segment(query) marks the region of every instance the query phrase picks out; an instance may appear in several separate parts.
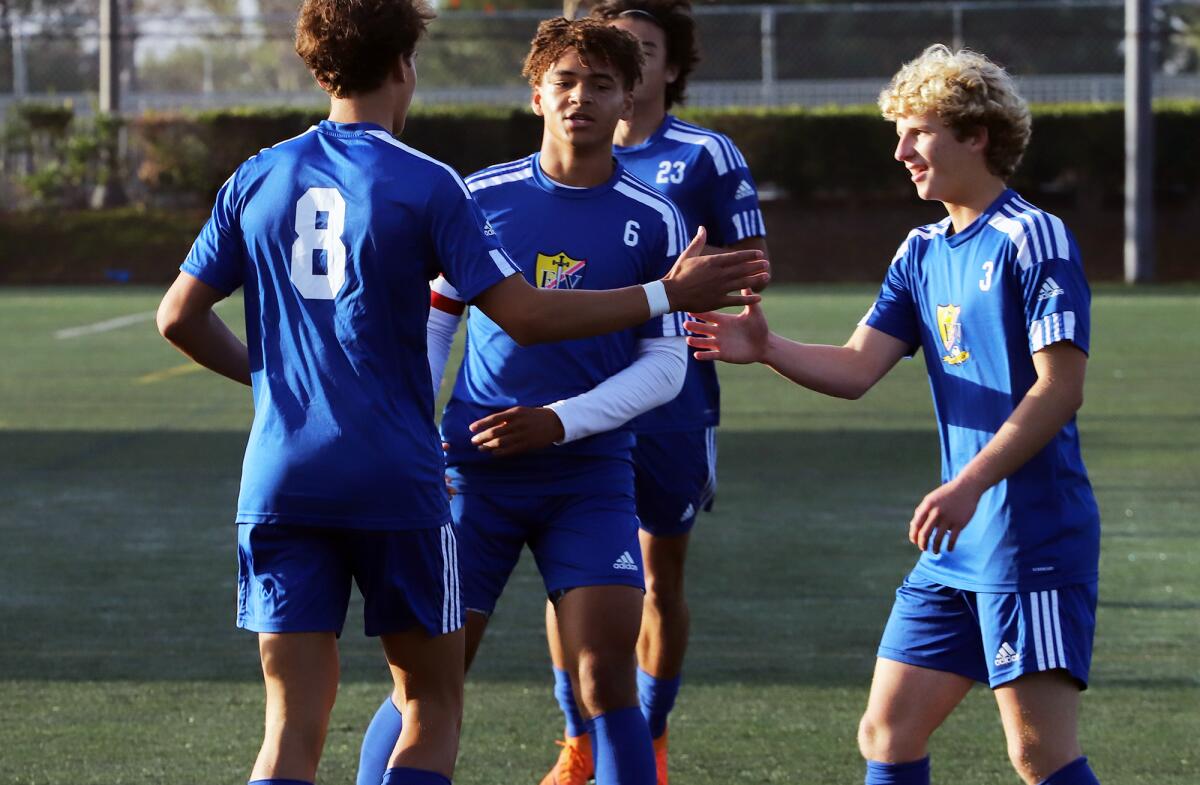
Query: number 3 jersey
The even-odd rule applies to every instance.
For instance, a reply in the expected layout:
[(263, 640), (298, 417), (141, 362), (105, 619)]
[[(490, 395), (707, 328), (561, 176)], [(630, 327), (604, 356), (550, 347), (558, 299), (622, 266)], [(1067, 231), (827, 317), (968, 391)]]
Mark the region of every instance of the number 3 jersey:
[[(709, 245), (725, 247), (749, 238), (766, 235), (755, 182), (741, 153), (728, 137), (667, 115), (660, 127), (642, 144), (626, 147), (614, 146), (614, 154), (631, 173), (670, 198), (684, 215), (689, 236), (700, 226), (707, 228)], [(635, 419), (634, 428), (645, 433), (687, 431), (716, 426), (719, 420), (720, 393), (715, 363), (698, 361), (689, 355), (688, 370), (684, 388), (674, 400)]]
[[(682, 336), (682, 314), (673, 313), (651, 319), (638, 327), (593, 337), (521, 347), (481, 310), (469, 310), (466, 353), (442, 422), (442, 434), (450, 447), (447, 455), (456, 487), (477, 492), (528, 493), (593, 491), (606, 487), (607, 471), (628, 479), (632, 433), (625, 427), (518, 457), (495, 459), (470, 443), (469, 425), (482, 417), (516, 405), (541, 406), (586, 392), (635, 361), (637, 339)], [(687, 243), (682, 216), (669, 200), (627, 172), (618, 162), (608, 182), (592, 188), (575, 188), (557, 183), (544, 174), (536, 154), (514, 162), (494, 166), (468, 177), (466, 181), (490, 224), (532, 285), (545, 289), (613, 289), (654, 281), (664, 276)]]
[[(1068, 341), (1086, 353), (1089, 349), (1090, 297), (1077, 246), (1061, 220), (1033, 206), (1009, 189), (963, 232), (952, 235), (950, 219), (913, 230), (897, 251), (878, 298), (862, 322), (924, 351), (940, 433), (943, 483), (954, 478), (1000, 429), (1038, 378), (1031, 355), (1053, 344)], [(987, 490), (952, 552), (923, 553), (915, 571), (933, 581), (961, 589), (983, 592), (1033, 591), (1097, 580), (1100, 516), (1080, 453), (1074, 416), (1046, 446), (1009, 477)]]
[(429, 280), (441, 272), (469, 300), (517, 270), (488, 228), (470, 192), (450, 168), (400, 143), (378, 125), (323, 122), (300, 136), (263, 151), (242, 165), (220, 190), (213, 211), (181, 269), (225, 294), (243, 286), (255, 413), (243, 466), (237, 521), (386, 529), (442, 526), (450, 518), (443, 480), (443, 457), (433, 418), (433, 400), (426, 348)]

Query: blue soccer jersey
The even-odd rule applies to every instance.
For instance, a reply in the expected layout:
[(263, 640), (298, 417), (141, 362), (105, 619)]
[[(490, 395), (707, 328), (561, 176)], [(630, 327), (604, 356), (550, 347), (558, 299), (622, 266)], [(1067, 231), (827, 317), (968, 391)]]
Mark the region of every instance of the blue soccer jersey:
[[(634, 175), (670, 198), (682, 212), (690, 236), (700, 226), (706, 227), (710, 245), (728, 246), (746, 239), (766, 235), (754, 180), (741, 153), (728, 137), (667, 115), (666, 119), (650, 138), (640, 145), (614, 148), (615, 155)], [(646, 433), (703, 429), (718, 424), (720, 396), (715, 363), (697, 361), (689, 355), (688, 373), (682, 391), (674, 400), (639, 417), (633, 423), (637, 431)]]
[[(481, 310), (470, 309), (466, 354), (441, 425), (452, 473), (458, 486), (474, 491), (499, 489), (506, 493), (540, 493), (552, 486), (557, 493), (594, 490), (605, 483), (604, 470), (628, 476), (632, 431), (622, 428), (523, 456), (495, 459), (470, 444), (469, 423), (515, 405), (540, 406), (587, 392), (635, 360), (637, 339), (683, 335), (681, 313), (653, 318), (639, 327), (596, 337), (521, 347)], [(682, 216), (670, 201), (616, 165), (611, 179), (594, 188), (574, 188), (555, 183), (541, 171), (538, 154), (521, 160), (488, 168), (468, 178), (466, 183), (502, 242), (520, 265), (528, 281), (539, 288), (605, 290), (658, 280), (666, 273), (687, 242)]]
[[(924, 351), (941, 438), (943, 483), (950, 480), (990, 441), (1036, 380), (1032, 354), (1054, 343), (1067, 340), (1086, 353), (1089, 349), (1090, 297), (1077, 246), (1061, 220), (1033, 206), (1008, 189), (962, 233), (950, 234), (950, 219), (913, 230), (897, 251), (878, 298), (862, 322)], [(1093, 581), (1098, 577), (1099, 514), (1081, 456), (1074, 417), (1043, 449), (1013, 474), (984, 493), (973, 518), (961, 534), (954, 551), (922, 554), (915, 573), (947, 586), (979, 592), (1030, 591)]]
[(437, 527), (449, 521), (440, 444), (433, 420), (433, 398), (426, 351), (426, 322), (429, 306), (428, 280), (442, 272), (468, 300), (518, 270), (492, 235), (466, 186), (450, 168), (402, 144), (377, 125), (324, 122), (304, 134), (263, 151), (242, 165), (220, 190), (213, 212), (181, 269), (222, 292), (243, 288), (255, 412), (243, 467), (237, 521), (378, 529)]

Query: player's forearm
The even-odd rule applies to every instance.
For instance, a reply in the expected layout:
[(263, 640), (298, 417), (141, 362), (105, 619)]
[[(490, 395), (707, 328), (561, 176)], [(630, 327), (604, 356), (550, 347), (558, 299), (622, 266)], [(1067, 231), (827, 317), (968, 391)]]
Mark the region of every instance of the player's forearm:
[(158, 322), (160, 334), (184, 354), (200, 365), (233, 380), (247, 385), (251, 384), (248, 348), (212, 310), (182, 316), (160, 311)]
[(1016, 472), (1046, 446), (1071, 419), (1082, 403), (1082, 391), (1041, 378), (1029, 391), (989, 442), (961, 471), (956, 481), (970, 486), (981, 493)]
[(516, 334), (505, 324), (500, 325), (521, 345), (589, 337), (633, 327), (649, 320), (651, 313), (646, 293), (640, 285), (605, 291), (529, 289), (528, 308), (520, 316)]
[(804, 344), (787, 339), (772, 332), (768, 336), (766, 348), (761, 362), (795, 383), (819, 393), (846, 399), (859, 399), (877, 380), (864, 370), (860, 353), (849, 346), (837, 346)]

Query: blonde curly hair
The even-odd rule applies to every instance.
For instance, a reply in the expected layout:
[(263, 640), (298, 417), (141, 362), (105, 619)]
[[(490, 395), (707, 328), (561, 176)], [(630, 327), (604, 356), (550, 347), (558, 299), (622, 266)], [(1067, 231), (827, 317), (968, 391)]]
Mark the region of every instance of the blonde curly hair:
[(985, 128), (989, 137), (985, 157), (989, 171), (1004, 179), (1009, 178), (1018, 167), (1031, 135), (1031, 116), (1027, 103), (1017, 92), (1011, 76), (1002, 68), (982, 54), (966, 49), (954, 52), (944, 45), (936, 44), (925, 49), (920, 56), (904, 65), (880, 94), (878, 104), (884, 118), (891, 121), (904, 117), (934, 112), (960, 139), (977, 128)]

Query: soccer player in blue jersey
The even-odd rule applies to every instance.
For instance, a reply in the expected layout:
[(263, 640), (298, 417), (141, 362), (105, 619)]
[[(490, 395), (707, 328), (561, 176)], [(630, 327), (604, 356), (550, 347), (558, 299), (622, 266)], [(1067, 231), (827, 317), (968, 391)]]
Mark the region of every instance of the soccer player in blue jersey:
[[(237, 624), (258, 634), (266, 692), (266, 728), (251, 780), (259, 785), (313, 783), (338, 682), (337, 638), (343, 626), (352, 580), (365, 597), (365, 632), (380, 638), (395, 681), (396, 698), (408, 720), (379, 781), (393, 785), (445, 785), (453, 771), (461, 715), (464, 642), (456, 539), (443, 483), (443, 456), (432, 418), (433, 396), (425, 343), (430, 279), (440, 273), (470, 302), (524, 344), (627, 330), (706, 300), (721, 303), (735, 277), (753, 282), (766, 264), (749, 253), (696, 260), (700, 237), (665, 277), (603, 292), (555, 291), (531, 287), (495, 238), (468, 189), (450, 168), (398, 142), (415, 86), (414, 49), (432, 15), (422, 0), (305, 0), (297, 24), (297, 50), (331, 98), (331, 116), (310, 131), (251, 157), (220, 189), (215, 207), (157, 312), (164, 337), (202, 365), (253, 388), (255, 414), (244, 461), (238, 512), (239, 571)], [(243, 287), (248, 347), (213, 313), (214, 304)]]
[[(634, 656), (642, 609), (643, 582), (631, 453), (634, 439), (625, 422), (675, 397), (685, 380), (687, 351), (678, 317), (654, 318), (634, 330), (593, 339), (522, 349), (486, 315), (472, 308), (465, 358), (442, 424), (455, 495), (452, 505), (460, 539), (468, 660), (473, 657), (492, 610), (525, 544), (533, 551), (562, 630), (565, 669), (575, 686), (595, 754), (595, 774), (598, 785), (651, 785), (656, 777), (652, 741), (638, 703)], [(554, 19), (540, 24), (523, 72), (533, 86), (532, 108), (545, 122), (540, 153), (470, 175), (465, 182), (500, 238), (535, 286), (552, 289), (609, 288), (657, 278), (687, 239), (685, 220), (670, 200), (631, 175), (612, 156), (611, 141), (619, 119), (630, 115), (642, 57), (635, 38), (598, 21)], [(431, 365), (437, 378), (462, 308), (456, 290), (441, 279), (435, 283), (430, 324)], [(378, 753), (394, 738), (397, 712), (385, 701), (364, 740), (359, 783), (372, 782), (378, 769)]]
[(1090, 297), (1077, 246), (1063, 222), (1006, 187), (1030, 136), (1030, 114), (1007, 73), (980, 54), (935, 45), (900, 70), (880, 96), (880, 108), (900, 136), (894, 157), (905, 165), (920, 198), (944, 202), (948, 218), (913, 230), (898, 248), (875, 303), (844, 347), (805, 345), (770, 333), (762, 309), (751, 305), (741, 315), (703, 314), (712, 324), (688, 324), (698, 357), (737, 363), (762, 362), (804, 387), (834, 396), (857, 399), (904, 357), (923, 350), (941, 436), (943, 484), (923, 497), (909, 524), (909, 538), (923, 554), (900, 588), (882, 639), (868, 705), (858, 733), (869, 785), (926, 785), (931, 781), (927, 740), (977, 681), (991, 686), (998, 704), (1012, 765), (1029, 785), (1096, 785), (1077, 738), (1078, 697), (1088, 680), (1097, 599), (1099, 515), (1080, 452), (1074, 413), (1081, 406), (1090, 334)]
[[(638, 645), (639, 698), (654, 739), (659, 785), (668, 783), (667, 720), (677, 697), (689, 634), (689, 613), (684, 590), (685, 564), (690, 535), (700, 510), (710, 509), (716, 486), (716, 427), (719, 421), (720, 394), (715, 365), (690, 359), (683, 391), (670, 402), (639, 417), (633, 424), (638, 437), (634, 452), (637, 503), (646, 580), (642, 625)], [(766, 251), (765, 230), (754, 180), (743, 157), (733, 142), (722, 134), (685, 122), (668, 112), (685, 99), (688, 78), (698, 61), (695, 25), (688, 0), (607, 0), (592, 8), (591, 16), (630, 33), (639, 40), (645, 59), (631, 117), (618, 124), (613, 153), (629, 171), (677, 204), (691, 230), (705, 225), (712, 246)], [(591, 752), (564, 664), (552, 605), (547, 605), (546, 623), (555, 676), (555, 694), (566, 719), (563, 746), (557, 761), (542, 785), (582, 785), (590, 775)]]

